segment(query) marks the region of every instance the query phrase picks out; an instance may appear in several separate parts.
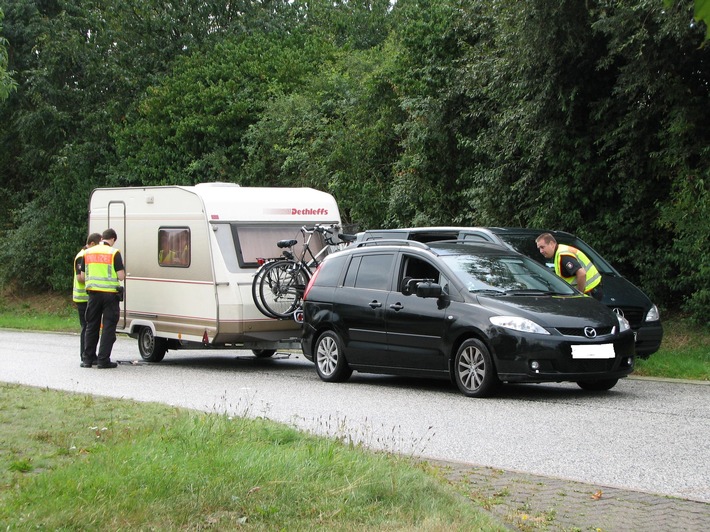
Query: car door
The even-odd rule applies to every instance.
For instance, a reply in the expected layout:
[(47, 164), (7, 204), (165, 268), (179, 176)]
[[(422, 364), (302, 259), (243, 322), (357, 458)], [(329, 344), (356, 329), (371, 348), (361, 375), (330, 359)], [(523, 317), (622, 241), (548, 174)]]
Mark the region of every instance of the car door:
[(420, 370), (446, 370), (446, 350), (443, 339), (447, 325), (447, 317), (446, 308), (441, 298), (420, 298), (416, 294), (404, 295), (401, 290), (402, 283), (405, 278), (422, 279), (430, 279), (448, 289), (448, 281), (432, 263), (409, 253), (402, 252), (398, 264), (395, 287), (388, 295), (386, 305), (387, 337), (389, 349), (386, 361), (396, 367)]
[(353, 365), (378, 365), (386, 355), (387, 349), (385, 318), (386, 302), (390, 287), (395, 256), (394, 252), (355, 254), (349, 263), (342, 286), (336, 290), (334, 300), (334, 313), (339, 324), (345, 345), (346, 358)]

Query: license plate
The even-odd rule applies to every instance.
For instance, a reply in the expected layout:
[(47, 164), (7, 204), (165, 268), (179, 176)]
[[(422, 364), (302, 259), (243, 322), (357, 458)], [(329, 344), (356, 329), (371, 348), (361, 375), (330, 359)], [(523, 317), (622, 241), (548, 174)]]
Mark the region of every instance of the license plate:
[(595, 345), (572, 345), (571, 347), (573, 359), (608, 359), (615, 358), (615, 352), (613, 344), (599, 344)]

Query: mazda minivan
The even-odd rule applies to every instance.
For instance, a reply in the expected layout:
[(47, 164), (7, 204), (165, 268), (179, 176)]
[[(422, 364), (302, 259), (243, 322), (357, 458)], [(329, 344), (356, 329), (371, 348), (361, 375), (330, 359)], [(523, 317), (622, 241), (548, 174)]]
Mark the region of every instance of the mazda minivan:
[(431, 242), (427, 244), (406, 240), (377, 240), (353, 245), (324, 258), (304, 292), (302, 349), (306, 358), (312, 361), (321, 380), (332, 382), (347, 380), (353, 371), (451, 379), (465, 396), (484, 397), (493, 394), (504, 383), (576, 382), (583, 390), (606, 391), (634, 369), (634, 336), (627, 319), (594, 299), (583, 295), (535, 260), (496, 244)]

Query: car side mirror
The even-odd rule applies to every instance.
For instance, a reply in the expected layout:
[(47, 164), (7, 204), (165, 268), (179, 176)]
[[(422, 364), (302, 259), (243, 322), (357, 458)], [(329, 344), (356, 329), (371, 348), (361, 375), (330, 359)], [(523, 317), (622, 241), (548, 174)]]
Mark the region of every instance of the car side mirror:
[(426, 298), (439, 298), (442, 296), (443, 292), (442, 286), (438, 284), (428, 280), (417, 282), (416, 287), (416, 293), (417, 297)]

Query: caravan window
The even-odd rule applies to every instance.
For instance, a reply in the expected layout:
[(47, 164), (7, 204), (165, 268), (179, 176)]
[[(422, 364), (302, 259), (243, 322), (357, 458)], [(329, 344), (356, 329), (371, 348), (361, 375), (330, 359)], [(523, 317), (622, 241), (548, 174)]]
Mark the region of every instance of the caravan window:
[[(296, 239), (299, 243), (294, 246), (293, 251), (299, 258), (303, 250), (304, 235), (300, 231), (302, 225), (244, 225), (232, 224), (232, 231), (240, 267), (258, 267), (258, 259), (278, 258), (282, 256), (283, 250), (277, 247), (276, 243), (280, 240)], [(308, 246), (315, 255), (325, 246), (320, 234), (314, 234)], [(311, 258), (308, 254), (307, 260)]]
[(189, 228), (169, 228), (161, 227), (158, 232), (158, 262), (160, 266), (167, 267), (189, 267), (191, 262), (191, 257), (190, 253), (191, 245), (191, 234)]

